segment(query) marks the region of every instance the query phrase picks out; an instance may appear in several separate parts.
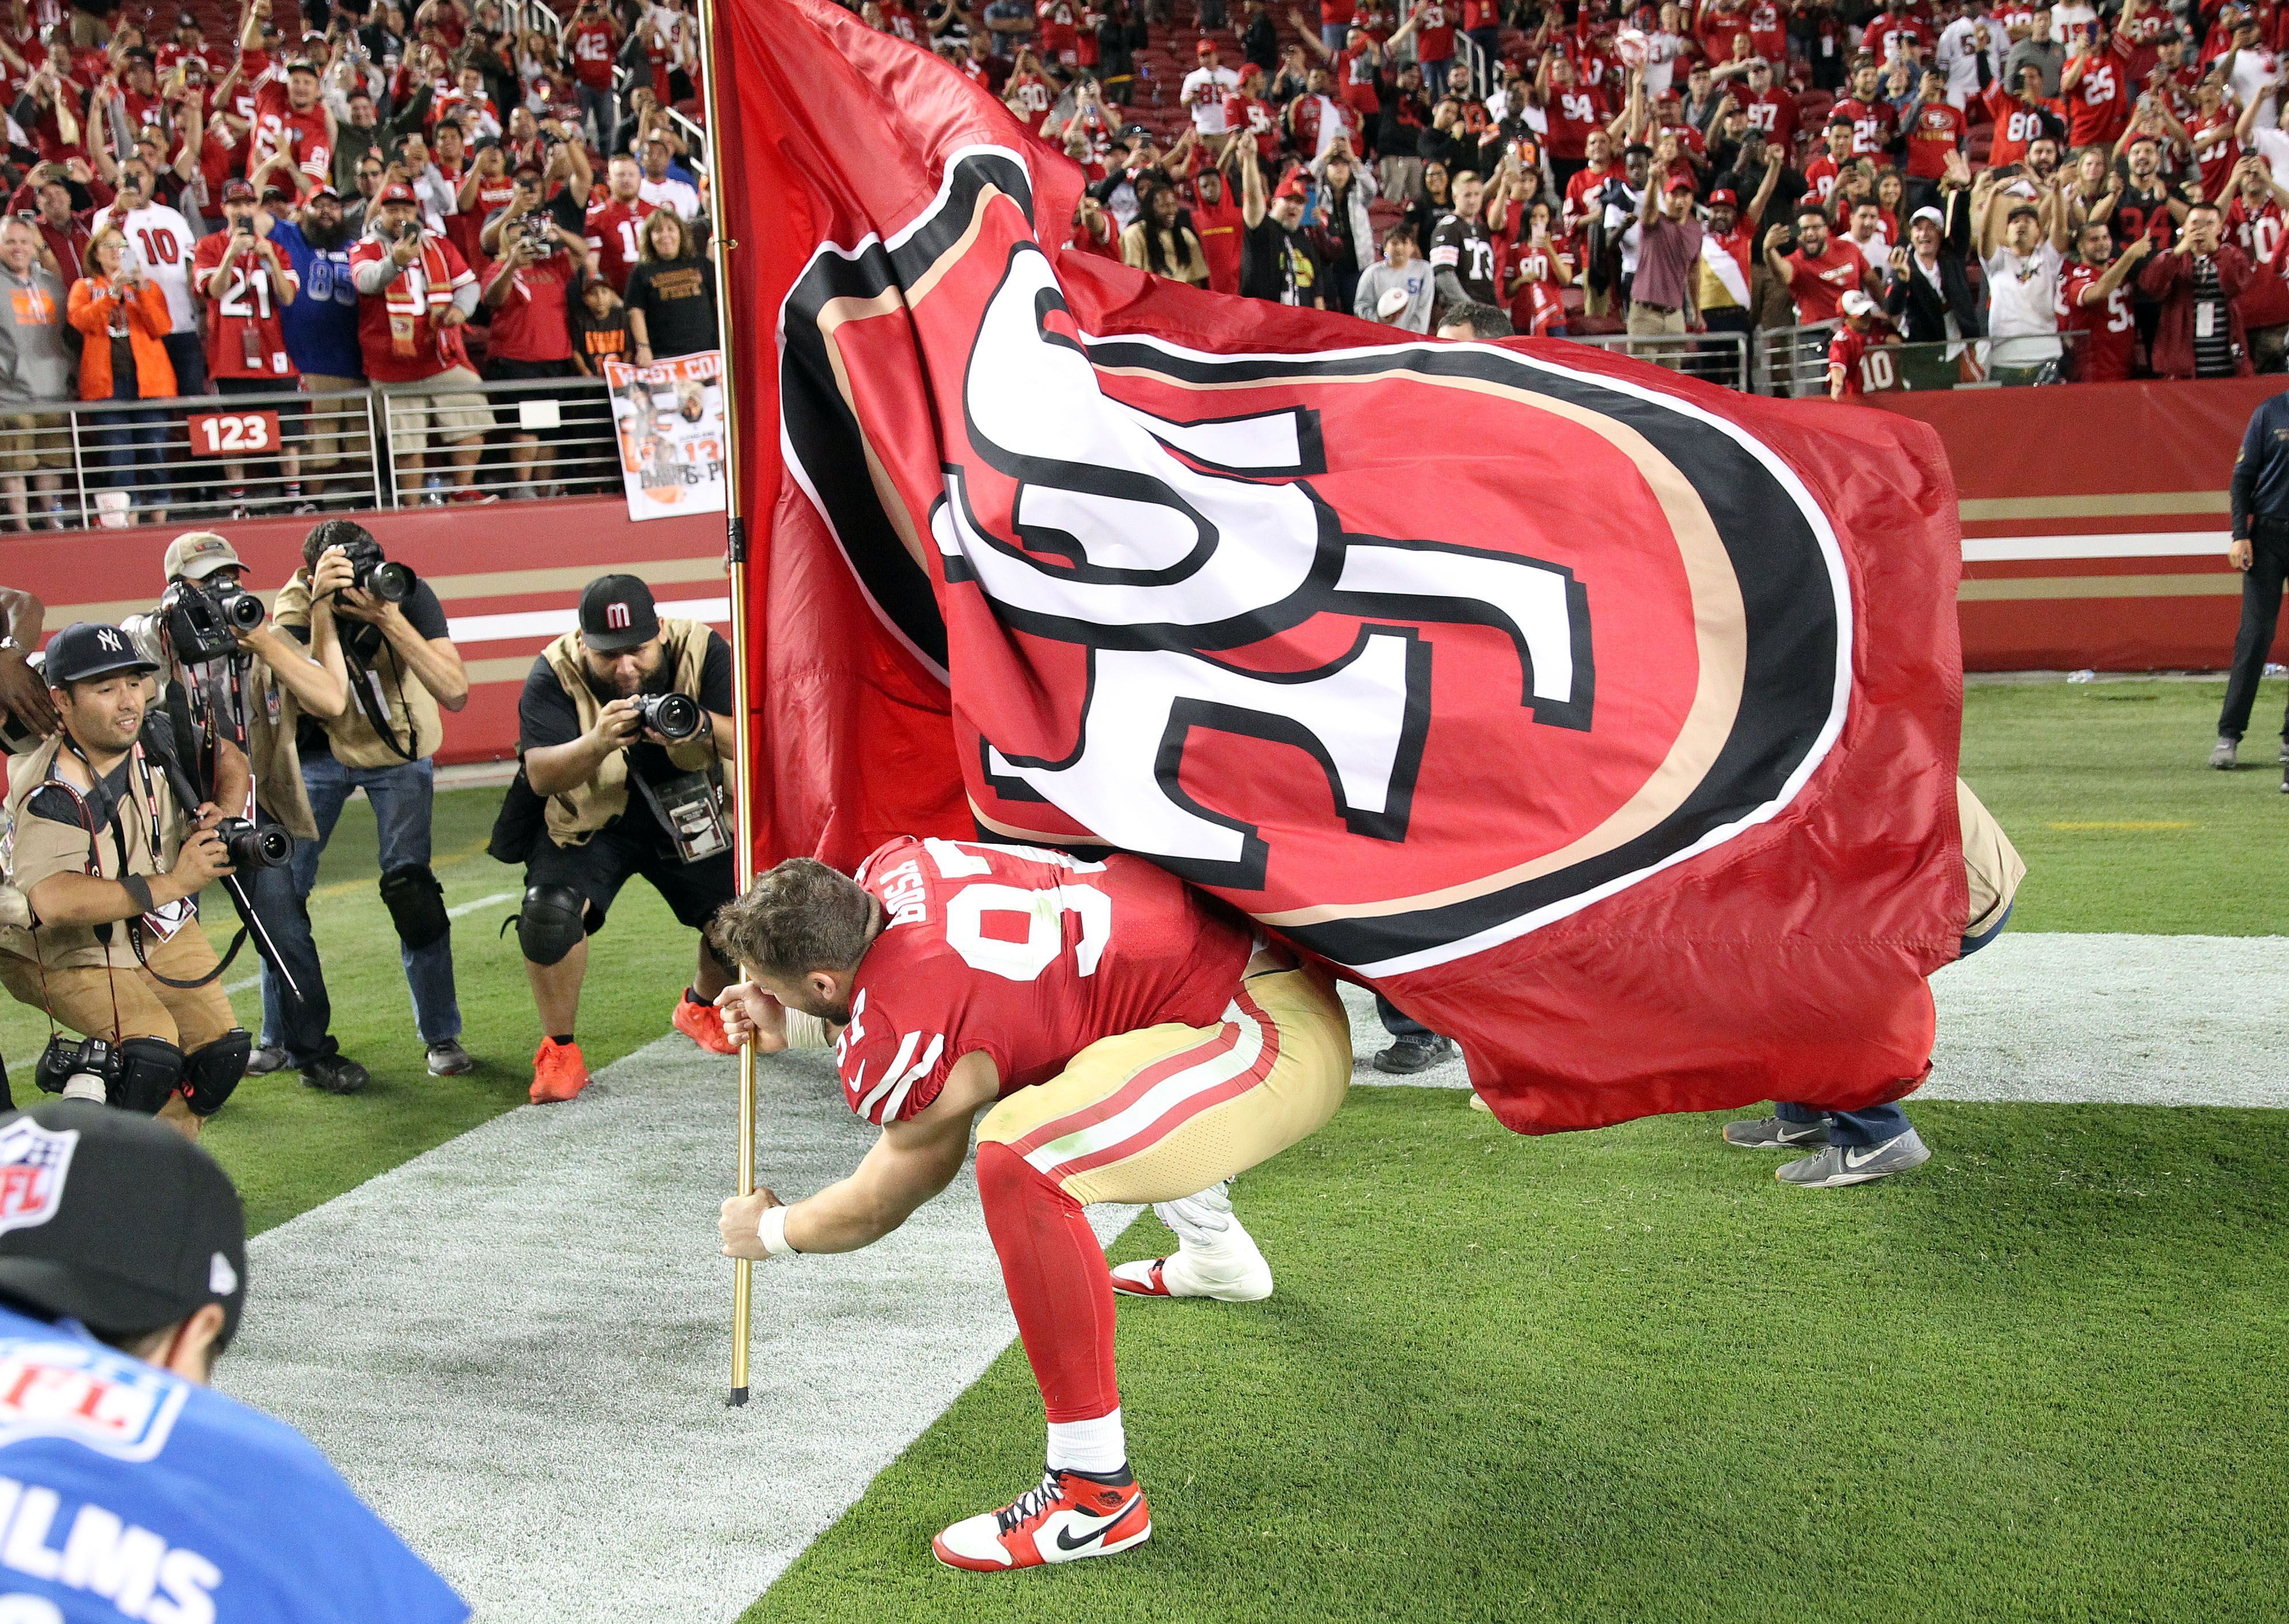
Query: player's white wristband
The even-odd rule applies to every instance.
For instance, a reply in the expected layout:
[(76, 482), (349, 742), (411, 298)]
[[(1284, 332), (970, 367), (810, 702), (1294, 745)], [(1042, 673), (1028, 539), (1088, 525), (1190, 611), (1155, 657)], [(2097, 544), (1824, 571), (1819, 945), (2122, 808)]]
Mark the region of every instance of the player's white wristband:
[(796, 1251), (787, 1240), (786, 1235), (786, 1224), (789, 1209), (786, 1205), (769, 1206), (763, 1212), (757, 1225), (757, 1234), (769, 1257), (796, 1254)]
[(796, 1050), (829, 1048), (833, 1045), (833, 1028), (822, 1018), (789, 1008), (785, 1013), (786, 1034), (788, 1048)]

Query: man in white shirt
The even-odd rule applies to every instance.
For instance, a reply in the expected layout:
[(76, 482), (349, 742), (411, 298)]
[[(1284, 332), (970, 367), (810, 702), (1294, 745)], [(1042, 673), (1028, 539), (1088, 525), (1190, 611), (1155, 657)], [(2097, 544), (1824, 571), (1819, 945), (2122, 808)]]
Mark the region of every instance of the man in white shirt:
[(658, 208), (669, 208), (688, 226), (699, 219), (703, 206), (697, 191), (690, 183), (668, 176), (672, 155), (668, 141), (656, 135), (647, 142), (643, 158), (644, 173), (638, 188), (640, 200)]
[(1220, 66), (1217, 47), (1212, 39), (1202, 38), (1197, 46), (1198, 67), (1183, 79), (1179, 100), (1190, 112), (1194, 128), (1200, 137), (1223, 137), (1228, 131), (1225, 106), (1226, 97), (1239, 93), (1239, 76), (1234, 70)]
[(1863, 200), (1854, 205), (1851, 211), (1844, 240), (1858, 250), (1863, 260), (1870, 267), (1880, 267), (1888, 259), (1892, 245), (1883, 231), (1881, 210), (1872, 200)]
[(1667, 96), (1673, 82), (1676, 63), (1684, 51), (1683, 18), (1678, 7), (1671, 3), (1661, 6), (1657, 28), (1645, 36), (1644, 79), (1646, 99), (1649, 105)]
[(1983, 262), (1989, 301), (1988, 320), (1991, 364), (1996, 368), (2034, 367), (2059, 358), (2058, 309), (2064, 264), (2061, 250), (2045, 234), (2041, 210), (2023, 202), (2009, 205), (2004, 243)]
[(2277, 127), (2279, 114), (2274, 100), (2282, 76), (2274, 54), (2259, 47), (2259, 22), (2252, 12), (2245, 11), (2235, 22), (2232, 34), (2233, 48), (2221, 58), (2225, 68), (2225, 80), (2237, 104), (2254, 113), (2254, 128), (2269, 131)]
[(1982, 8), (1968, 9), (1941, 33), (1934, 53), (1935, 63), (1946, 75), (1946, 100), (1960, 111), (1968, 107), (1981, 95), (1978, 60), (1982, 54), (1989, 60), (1990, 79), (2002, 80), (2006, 38), (2005, 28)]
[(172, 325), (164, 341), (180, 396), (206, 394), (207, 374), (204, 347), (199, 330), (199, 302), (191, 291), (190, 275), (198, 239), (183, 214), (153, 200), (153, 177), (139, 157), (121, 165), (114, 203), (95, 212), (91, 223), (92, 235), (116, 225), (125, 239), (126, 253), (166, 298)]

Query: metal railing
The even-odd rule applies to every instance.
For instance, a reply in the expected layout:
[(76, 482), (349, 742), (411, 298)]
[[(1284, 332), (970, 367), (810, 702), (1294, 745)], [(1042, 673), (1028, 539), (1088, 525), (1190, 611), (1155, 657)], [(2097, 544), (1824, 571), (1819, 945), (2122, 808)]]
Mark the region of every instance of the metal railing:
[(59, 402), (20, 410), (0, 405), (0, 533), (206, 522), (305, 513), (370, 511), (466, 500), (614, 494), (622, 490), (622, 451), (609, 395), (600, 379), (572, 378), (522, 382), (428, 382), (321, 394), (283, 391), (129, 402)]
[[(2072, 357), (2086, 334), (2071, 330), (2054, 334), (1887, 346), (1869, 351), (1861, 378), (1863, 393), (2036, 386), (2072, 381)], [(1828, 348), (1839, 322), (1830, 322), (1764, 330), (1756, 336), (1750, 383), (1756, 392), (1790, 398), (1819, 398), (1828, 395)]]
[(1719, 331), (1703, 333), (1644, 335), (1623, 334), (1567, 336), (1567, 341), (1605, 349), (1656, 364), (1694, 378), (1744, 392), (1751, 382), (1749, 334)]

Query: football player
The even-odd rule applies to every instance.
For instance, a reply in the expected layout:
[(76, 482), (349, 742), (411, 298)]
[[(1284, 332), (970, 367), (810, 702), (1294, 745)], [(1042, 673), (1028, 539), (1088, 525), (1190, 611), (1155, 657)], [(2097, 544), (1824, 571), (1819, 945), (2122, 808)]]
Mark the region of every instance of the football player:
[(1142, 860), (1118, 855), (1096, 864), (1036, 848), (903, 838), (879, 848), (851, 879), (808, 858), (784, 862), (716, 916), (713, 939), (754, 976), (721, 994), (726, 1034), (767, 1051), (823, 1042), (830, 1027), (849, 1103), (882, 1133), (850, 1177), (788, 1206), (768, 1188), (722, 1204), (724, 1253), (750, 1259), (858, 1249), (889, 1233), (960, 1173), (977, 1119), (978, 1190), (1020, 1333), (1045, 1401), (1049, 1461), (1042, 1482), (1011, 1503), (943, 1529), (932, 1548), (948, 1565), (989, 1572), (1111, 1554), (1148, 1539), (1151, 1514), (1129, 1463), (1114, 1373), (1113, 1281), (1083, 1208), (1091, 1202), (1153, 1202), (1192, 1224), (1214, 1263), (1262, 1262), (1220, 1198), (1184, 1202), (1300, 1141), (1335, 1113), (1352, 1068), (1348, 1022), (1328, 980), (1205, 896)]

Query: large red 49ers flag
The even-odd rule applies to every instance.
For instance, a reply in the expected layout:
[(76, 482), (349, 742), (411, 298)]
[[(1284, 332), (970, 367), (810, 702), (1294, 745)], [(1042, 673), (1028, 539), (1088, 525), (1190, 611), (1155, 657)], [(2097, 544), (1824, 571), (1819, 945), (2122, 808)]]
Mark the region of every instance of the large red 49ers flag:
[(758, 532), (751, 614), (760, 861), (805, 852), (846, 866), (894, 832), (975, 836), (1137, 853), (1212, 891), (1464, 1046), (1472, 1079), (1507, 1124), (1536, 1132), (1782, 1096), (1846, 1108), (1901, 1095), (1926, 1071), (1934, 1025), (1926, 975), (1954, 956), (1967, 909), (1953, 792), (1960, 705), (1955, 502), (1934, 435), (1896, 417), (1756, 401), (1562, 343), (1408, 343), (1366, 322), (1203, 293), (1064, 251), (1081, 177), (958, 72), (821, 0), (739, 0), (722, 8), (722, 156), (746, 479)]

